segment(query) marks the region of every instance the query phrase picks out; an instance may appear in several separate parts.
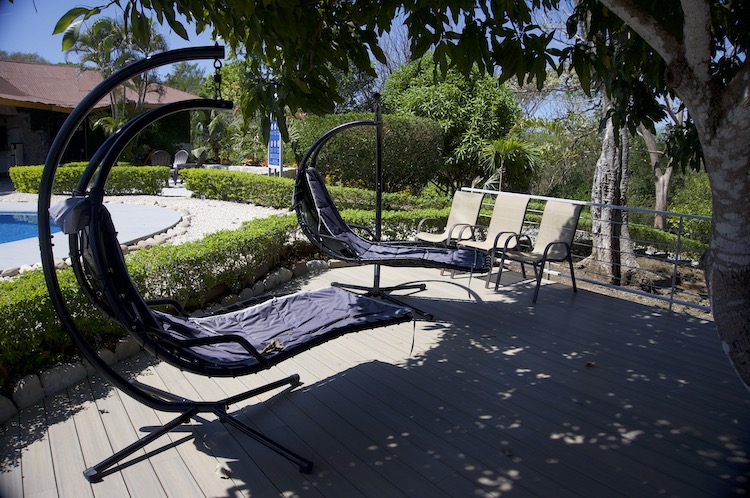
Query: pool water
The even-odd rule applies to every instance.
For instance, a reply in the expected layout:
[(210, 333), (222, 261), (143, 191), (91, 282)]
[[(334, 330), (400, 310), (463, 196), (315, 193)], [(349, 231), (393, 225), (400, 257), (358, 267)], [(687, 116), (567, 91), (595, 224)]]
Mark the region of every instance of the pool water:
[[(15, 213), (4, 213), (0, 212), (0, 243), (6, 243), (30, 238), (34, 238), (38, 237), (37, 218), (36, 213), (19, 212)], [(51, 229), (51, 233), (55, 233), (61, 231), (54, 223), (50, 223)]]

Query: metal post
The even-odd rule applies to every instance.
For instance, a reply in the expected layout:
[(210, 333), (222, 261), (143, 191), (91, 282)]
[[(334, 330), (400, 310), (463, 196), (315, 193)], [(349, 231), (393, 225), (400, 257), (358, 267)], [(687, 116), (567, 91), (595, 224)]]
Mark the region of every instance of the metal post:
[(677, 272), (677, 268), (679, 263), (679, 257), (681, 242), (681, 237), (683, 229), (683, 222), (684, 218), (680, 216), (678, 228), (677, 238), (675, 250), (675, 257), (673, 266), (673, 270), (671, 280), (671, 284), (669, 306), (669, 310), (672, 311), (673, 304), (674, 300), (674, 296), (676, 289)]
[[(383, 136), (382, 121), (382, 116), (380, 102), (380, 94), (376, 93), (374, 96), (376, 136), (375, 152), (376, 188), (375, 234), (375, 241), (380, 242), (382, 233), (381, 229), (382, 221), (382, 140)], [(380, 265), (375, 265), (374, 272), (374, 280), (373, 287), (376, 292), (380, 289)]]

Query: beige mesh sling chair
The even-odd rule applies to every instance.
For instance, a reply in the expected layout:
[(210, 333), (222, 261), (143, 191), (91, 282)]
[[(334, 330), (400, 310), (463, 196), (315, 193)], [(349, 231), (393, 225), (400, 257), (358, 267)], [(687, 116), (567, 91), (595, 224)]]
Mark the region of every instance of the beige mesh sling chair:
[[(496, 198), (489, 225), (485, 227), (478, 225), (465, 226), (458, 234), (459, 246), (481, 250), (489, 255), (490, 270), (487, 274), (485, 288), (489, 287), (492, 270), (492, 265), (495, 260), (498, 251), (502, 251), (508, 242), (507, 249), (516, 249), (516, 235), (521, 232), (530, 196), (522, 194), (500, 192)], [(476, 231), (477, 228), (486, 228), (486, 235), (484, 240), (465, 240), (464, 232), (468, 230)]]
[[(571, 249), (581, 211), (584, 206), (561, 201), (551, 200), (546, 203), (536, 238), (530, 251), (524, 251), (519, 249), (525, 241), (531, 246), (531, 238), (527, 235), (517, 235), (507, 240), (500, 254), (500, 262), (499, 271), (494, 290), (498, 289), (503, 268), (504, 261), (514, 261), (520, 263), (523, 275), (526, 279), (525, 265), (529, 264), (534, 268), (536, 285), (532, 303), (536, 303), (543, 273), (544, 267), (548, 262), (568, 262), (574, 292), (577, 292), (573, 266)], [(517, 248), (511, 249), (514, 244)]]
[(473, 230), (464, 231), (463, 228), (475, 225), (481, 208), (483, 197), (482, 193), (473, 192), (458, 190), (454, 195), (449, 216), (444, 229), (442, 232), (430, 232), (426, 230), (427, 226), (436, 219), (428, 218), (423, 219), (418, 223), (416, 237), (419, 240), (435, 244), (448, 244), (453, 240), (458, 238), (461, 232), (466, 239), (472, 238)]

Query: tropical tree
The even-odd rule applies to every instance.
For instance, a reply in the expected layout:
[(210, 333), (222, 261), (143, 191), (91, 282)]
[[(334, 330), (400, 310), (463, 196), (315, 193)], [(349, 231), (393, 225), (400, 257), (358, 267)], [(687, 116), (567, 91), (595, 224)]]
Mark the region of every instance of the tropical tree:
[(477, 68), (466, 75), (452, 69), (443, 74), (435, 74), (432, 53), (401, 66), (386, 80), (383, 91), (385, 111), (398, 115), (410, 115), (429, 118), (438, 122), (443, 130), (445, 138), (444, 152), (445, 156), (444, 165), (437, 182), (447, 193), (470, 183), (477, 177), (486, 174), (479, 161), (483, 149), (491, 142), (505, 136), (520, 117), (520, 109), (510, 90), (489, 74), (481, 74)]
[[(175, 18), (178, 12), (195, 22), (197, 32), (211, 25), (230, 47), (244, 47), (248, 56), (256, 56), (275, 71), (251, 92), (243, 111), (283, 115), (284, 107), (315, 113), (330, 112), (337, 97), (336, 82), (324, 63), (343, 69), (351, 61), (361, 69), (371, 68), (370, 53), (381, 62), (386, 61), (376, 35), (387, 31), (397, 14), (405, 20), (415, 57), (434, 49), (434, 65), (444, 74), (450, 66), (468, 75), (476, 64), (480, 71), (499, 71), (504, 80), (515, 76), (519, 82), (543, 85), (548, 67), (560, 67), (561, 62), (570, 62), (585, 90), (590, 87), (592, 71), (603, 77), (603, 88), (614, 104), (608, 117), (627, 125), (632, 133), (641, 122), (649, 126), (665, 115), (657, 97), (673, 92), (684, 104), (694, 121), (711, 185), (714, 219), (710, 246), (703, 261), (716, 326), (725, 349), (744, 382), (750, 384), (750, 251), (750, 218), (744, 201), (750, 196), (750, 82), (750, 3), (732, 0), (580, 0), (568, 22), (569, 36), (576, 41), (566, 49), (553, 42), (554, 35), (531, 21), (533, 10), (560, 10), (562, 0), (532, 0), (528, 2), (407, 2), (388, 0), (377, 2), (233, 2), (232, 16), (226, 16), (226, 1), (178, 1), (157, 7), (157, 16), (182, 34), (186, 30)], [(144, 24), (151, 0), (131, 0), (121, 4), (133, 24)], [(64, 16), (55, 30), (62, 32), (77, 19), (99, 13), (99, 9), (75, 8)], [(608, 36), (614, 33), (626, 44), (616, 61), (608, 50), (592, 50), (605, 44)], [(578, 29), (583, 18), (594, 28), (582, 34)], [(267, 88), (273, 87), (282, 98), (271, 99)]]
[[(149, 20), (143, 33), (137, 38), (130, 32), (125, 21), (112, 18), (102, 18), (94, 21), (91, 26), (81, 32), (72, 46), (66, 51), (66, 55), (75, 54), (79, 57), (78, 65), (83, 70), (95, 70), (101, 73), (104, 79), (116, 70), (136, 60), (150, 56), (167, 48), (165, 38), (157, 32), (154, 23)], [(110, 115), (95, 114), (94, 127), (102, 127), (107, 134), (111, 134), (131, 116), (143, 110), (146, 98), (148, 92), (162, 92), (161, 86), (158, 84), (156, 71), (151, 71), (137, 76), (122, 86), (120, 91), (110, 93)], [(127, 96), (127, 89), (132, 90), (136, 96), (134, 103)]]
[(191, 63), (183, 61), (173, 65), (171, 72), (164, 78), (164, 84), (169, 87), (177, 89), (195, 95), (199, 94), (206, 79), (204, 72), (197, 63)]
[[(490, 183), (494, 183), (497, 190), (502, 190), (504, 186), (511, 191), (520, 192), (529, 192), (537, 171), (541, 164), (540, 149), (533, 144), (523, 139), (519, 134), (512, 132), (503, 137), (485, 141), (478, 154), (479, 163), (485, 168), (485, 174)], [(485, 186), (489, 183), (485, 180)]]
[(23, 62), (28, 62), (44, 64), (50, 64), (50, 62), (40, 55), (36, 53), (14, 52), (11, 53), (0, 49), (0, 60), (9, 60)]

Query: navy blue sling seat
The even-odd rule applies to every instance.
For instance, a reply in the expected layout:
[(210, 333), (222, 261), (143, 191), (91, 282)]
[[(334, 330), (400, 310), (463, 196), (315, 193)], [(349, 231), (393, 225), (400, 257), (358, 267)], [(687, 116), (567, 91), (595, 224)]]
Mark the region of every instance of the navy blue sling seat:
[[(411, 310), (335, 287), (329, 287), (272, 298), (261, 303), (222, 314), (199, 317), (177, 316), (153, 309), (154, 305), (171, 304), (181, 312), (180, 304), (164, 299), (149, 301), (143, 299), (129, 275), (109, 211), (96, 196), (71, 197), (50, 209), (53, 220), (69, 235), (73, 268), (82, 290), (99, 309), (126, 329), (144, 349), (156, 357), (184, 370), (203, 375), (223, 377), (243, 375), (261, 371), (312, 347), (347, 333), (412, 320)], [(182, 416), (99, 464), (86, 470), (85, 475), (91, 481), (100, 481), (108, 469), (155, 438), (201, 412), (210, 411), (298, 465), (300, 471), (307, 473), (313, 468), (311, 462), (295, 454), (247, 426), (225, 411), (228, 405), (281, 386), (299, 384), (299, 376), (294, 375), (255, 390), (215, 402), (194, 402), (173, 396), (136, 381), (128, 381), (128, 388), (137, 390), (137, 395), (154, 395), (167, 405), (156, 404), (155, 409), (171, 410), (175, 402)]]
[(297, 174), (293, 198), (293, 206), (296, 212), (299, 224), (303, 232), (318, 250), (330, 256), (349, 262), (399, 267), (422, 267), (448, 269), (468, 272), (481, 273), (488, 271), (488, 261), (483, 252), (472, 249), (440, 247), (404, 242), (379, 242), (365, 239), (354, 232), (341, 216), (333, 202), (321, 176), (317, 169), (311, 166), (299, 167)]

